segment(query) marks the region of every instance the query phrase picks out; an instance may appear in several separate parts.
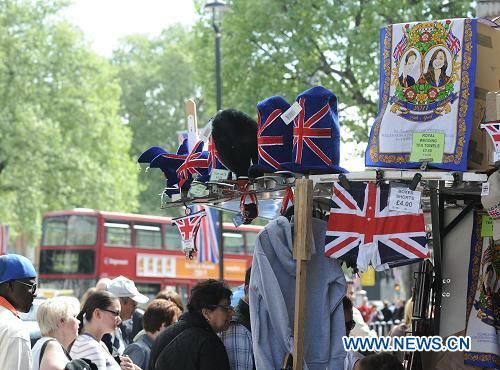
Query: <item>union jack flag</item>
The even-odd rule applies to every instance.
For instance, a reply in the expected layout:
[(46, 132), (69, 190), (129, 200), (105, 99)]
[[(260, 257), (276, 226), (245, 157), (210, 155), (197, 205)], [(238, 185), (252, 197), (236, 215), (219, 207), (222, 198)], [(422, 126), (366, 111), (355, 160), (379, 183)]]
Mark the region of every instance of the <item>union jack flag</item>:
[(408, 41), (406, 35), (403, 36), (403, 37), (396, 46), (394, 50), (393, 55), (395, 61), (399, 61), (399, 60), (402, 56), (406, 50), (407, 44), (408, 46)]
[(196, 236), (202, 220), (205, 216), (205, 211), (193, 213), (182, 217), (173, 219), (171, 222), (177, 226), (181, 236), (182, 243), (182, 247), (184, 252), (189, 252), (197, 249), (195, 244)]
[(304, 148), (307, 147), (311, 150), (313, 155), (315, 155), (328, 166), (332, 166), (332, 160), (315, 142), (315, 140), (322, 139), (331, 140), (332, 134), (332, 128), (315, 128), (314, 125), (318, 123), (325, 116), (329, 114), (330, 108), (329, 102), (327, 103), (318, 111), (306, 120), (305, 98), (301, 97), (298, 102), (302, 108), (302, 109), (298, 115), (294, 120), (293, 139), (293, 148), (295, 152), (295, 164), (301, 164), (304, 156)]
[(206, 216), (201, 220), (200, 229), (196, 240), (198, 248), (198, 262), (209, 262), (217, 264), (219, 261), (219, 238), (217, 225), (218, 223), (217, 210), (206, 206), (196, 206), (195, 209), (198, 208), (205, 210)]
[(452, 31), (450, 30), (447, 36), (446, 40), (446, 44), (451, 53), (454, 55), (458, 54), (460, 52), (461, 48), (459, 39), (453, 35)]
[(212, 136), (210, 136), (208, 143), (208, 150), (209, 172), (211, 173), (213, 169), (227, 169), (220, 159), (220, 156), (214, 144)]
[(423, 213), (413, 214), (396, 211), (390, 211), (388, 205), (389, 185), (385, 184), (378, 186), (373, 183), (352, 183), (350, 192), (337, 183), (333, 184), (332, 206), (328, 222), (325, 245), (325, 256), (343, 260), (350, 266), (355, 266), (363, 272), (367, 270), (369, 264), (379, 270), (391, 267), (413, 263), (428, 257), (428, 252)]
[(500, 151), (500, 121), (496, 121), (494, 122), (488, 122), (484, 124), (481, 125), (482, 129), (483, 127), (489, 135), (493, 142), (495, 147), (495, 151), (498, 152)]
[(258, 130), (257, 134), (258, 152), (261, 158), (268, 164), (273, 168), (277, 170), (282, 168), (281, 167), (280, 163), (271, 155), (265, 150), (265, 146), (283, 145), (284, 143), (282, 135), (273, 136), (264, 134), (264, 131), (281, 115), (282, 111), (281, 109), (275, 109), (267, 118), (263, 124), (261, 121), (260, 113), (258, 110)]
[(208, 172), (209, 162), (206, 153), (202, 152), (204, 144), (203, 141), (198, 141), (193, 148), (189, 154), (186, 158), (184, 162), (176, 171), (177, 174), (180, 180), (179, 183), (179, 188), (182, 188), (185, 183), (195, 174), (202, 176), (206, 176)]
[(10, 229), (9, 230), (9, 225), (5, 224), (0, 224), (0, 255), (5, 254), (8, 252), (9, 237), (9, 233)]

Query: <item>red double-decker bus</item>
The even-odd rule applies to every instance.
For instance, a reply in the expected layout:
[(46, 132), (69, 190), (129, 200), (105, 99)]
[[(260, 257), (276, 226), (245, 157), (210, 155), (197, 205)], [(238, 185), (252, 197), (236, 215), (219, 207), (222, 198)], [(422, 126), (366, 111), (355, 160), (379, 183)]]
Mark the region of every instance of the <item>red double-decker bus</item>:
[[(196, 259), (187, 261), (182, 251), (180, 234), (176, 226), (171, 224), (171, 218), (165, 217), (109, 212), (86, 209), (49, 212), (44, 217), (39, 263), (39, 278), (41, 288), (72, 289), (76, 296), (80, 296), (89, 288), (95, 285), (98, 279), (105, 277), (113, 278), (122, 275), (132, 279), (143, 294), (153, 296), (162, 288), (175, 288), (185, 300), (192, 285), (201, 279), (219, 278), (219, 265), (208, 262), (199, 263)], [(224, 279), (230, 285), (238, 285), (243, 282), (246, 269), (250, 265), (256, 236), (263, 227), (243, 225), (237, 228), (232, 224), (224, 223), (223, 235), (224, 249)]]

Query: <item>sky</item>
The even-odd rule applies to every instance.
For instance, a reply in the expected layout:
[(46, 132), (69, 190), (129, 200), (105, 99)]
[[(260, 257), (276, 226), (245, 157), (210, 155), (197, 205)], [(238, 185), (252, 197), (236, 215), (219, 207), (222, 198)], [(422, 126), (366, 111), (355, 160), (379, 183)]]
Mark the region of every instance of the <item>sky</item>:
[(88, 41), (90, 41), (95, 52), (101, 55), (109, 57), (121, 37), (132, 34), (143, 34), (154, 35), (159, 34), (161, 30), (174, 23), (193, 24), (195, 17), (194, 5), (191, 0), (73, 0), (73, 4), (67, 10), (66, 15), (68, 19), (82, 29)]
[[(127, 35), (141, 33), (139, 34), (156, 35), (169, 25), (176, 23), (180, 23), (188, 25), (194, 24), (195, 18), (194, 6), (191, 0), (73, 0), (73, 5), (67, 9), (66, 16), (70, 21), (78, 26), (84, 33), (86, 38), (91, 44), (94, 51), (103, 56), (110, 57), (114, 48), (118, 46), (119, 39)], [(365, 150), (355, 143), (343, 143), (341, 147), (341, 165), (350, 170), (362, 170), (364, 166), (364, 158), (358, 152)]]

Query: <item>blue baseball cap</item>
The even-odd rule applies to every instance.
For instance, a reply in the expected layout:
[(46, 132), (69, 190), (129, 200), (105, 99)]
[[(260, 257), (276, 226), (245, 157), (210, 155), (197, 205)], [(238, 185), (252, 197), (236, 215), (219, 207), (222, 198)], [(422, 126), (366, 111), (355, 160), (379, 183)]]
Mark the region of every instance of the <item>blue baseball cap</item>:
[(13, 280), (26, 279), (36, 278), (37, 274), (33, 265), (26, 257), (20, 255), (14, 254), (9, 254), (0, 256), (0, 284)]

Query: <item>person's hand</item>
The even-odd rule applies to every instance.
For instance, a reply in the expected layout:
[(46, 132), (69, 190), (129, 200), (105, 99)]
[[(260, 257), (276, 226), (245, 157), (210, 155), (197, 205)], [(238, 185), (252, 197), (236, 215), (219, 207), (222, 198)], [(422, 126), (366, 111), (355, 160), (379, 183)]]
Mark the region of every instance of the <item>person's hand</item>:
[(137, 366), (136, 366), (128, 356), (120, 356), (120, 366), (122, 370), (142, 370)]

